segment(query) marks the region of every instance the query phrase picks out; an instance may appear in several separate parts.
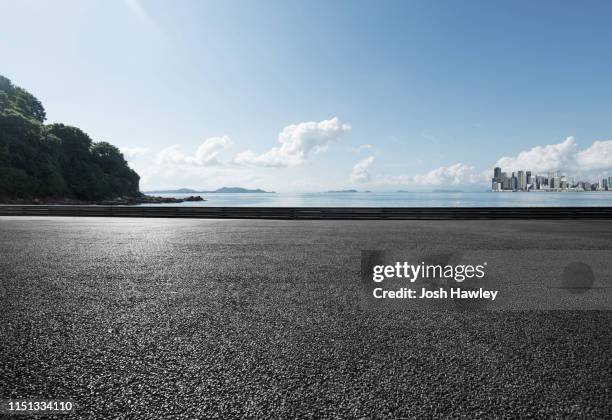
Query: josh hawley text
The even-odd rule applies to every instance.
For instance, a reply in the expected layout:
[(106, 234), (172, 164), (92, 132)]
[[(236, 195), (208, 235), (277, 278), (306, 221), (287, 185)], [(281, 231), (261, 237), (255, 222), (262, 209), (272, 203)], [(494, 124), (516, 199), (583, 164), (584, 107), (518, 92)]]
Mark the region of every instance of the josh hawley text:
[(495, 299), (499, 291), (491, 291), (480, 288), (477, 290), (466, 290), (459, 288), (452, 288), (448, 290), (441, 288), (438, 290), (429, 290), (425, 288), (421, 288), (420, 292), (410, 288), (402, 288), (395, 290), (384, 290), (381, 288), (375, 288), (373, 291), (373, 296), (378, 299), (384, 299), (388, 298), (397, 299), (445, 299), (450, 297), (452, 299), (488, 299), (495, 300)]
[[(412, 283), (419, 279), (452, 279), (460, 283), (467, 279), (482, 279), (485, 275), (486, 262), (480, 265), (430, 265), (423, 263), (414, 265), (406, 262), (402, 263), (398, 262), (394, 265), (377, 265), (373, 267), (373, 281), (377, 283), (389, 278), (400, 278), (408, 280)], [(489, 299), (495, 300), (499, 291), (492, 291), (481, 288), (477, 290), (456, 288), (433, 290), (426, 288), (417, 289), (402, 287), (396, 290), (386, 290), (379, 287), (373, 289), (373, 296), (378, 299), (448, 299)]]

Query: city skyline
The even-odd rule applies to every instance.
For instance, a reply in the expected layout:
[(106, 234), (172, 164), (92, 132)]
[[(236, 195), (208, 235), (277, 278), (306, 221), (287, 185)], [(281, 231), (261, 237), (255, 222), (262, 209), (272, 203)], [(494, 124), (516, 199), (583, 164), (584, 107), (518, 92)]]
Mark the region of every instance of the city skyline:
[(510, 176), (499, 167), (495, 167), (491, 181), (491, 190), (496, 192), (503, 191), (573, 191), (577, 192), (584, 191), (612, 191), (612, 176), (604, 177), (595, 182), (584, 180), (576, 180), (575, 177), (568, 178), (567, 174), (561, 174), (557, 171), (548, 171), (547, 176), (535, 174), (531, 171), (527, 170), (512, 171)]

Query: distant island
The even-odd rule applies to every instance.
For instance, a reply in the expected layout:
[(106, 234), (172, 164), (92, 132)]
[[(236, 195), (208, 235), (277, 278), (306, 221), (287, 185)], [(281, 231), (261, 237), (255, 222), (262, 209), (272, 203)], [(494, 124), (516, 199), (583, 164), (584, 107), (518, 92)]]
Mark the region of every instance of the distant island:
[(59, 123), (45, 124), (46, 112), (41, 102), (29, 92), (15, 85), (7, 78), (0, 75), (0, 203), (19, 204), (117, 204), (172, 203), (186, 201), (203, 201), (202, 197), (190, 197), (179, 199), (147, 196), (139, 191), (140, 176), (129, 167), (123, 155), (117, 147), (107, 142), (95, 142), (79, 128)]
[(162, 190), (148, 191), (145, 193), (152, 194), (185, 194), (204, 193), (208, 194), (215, 193), (261, 193), (272, 194), (276, 192), (272, 191), (266, 191), (262, 189), (248, 189), (240, 187), (223, 187), (218, 189), (210, 191), (202, 190), (196, 190), (187, 188), (183, 188), (171, 190)]

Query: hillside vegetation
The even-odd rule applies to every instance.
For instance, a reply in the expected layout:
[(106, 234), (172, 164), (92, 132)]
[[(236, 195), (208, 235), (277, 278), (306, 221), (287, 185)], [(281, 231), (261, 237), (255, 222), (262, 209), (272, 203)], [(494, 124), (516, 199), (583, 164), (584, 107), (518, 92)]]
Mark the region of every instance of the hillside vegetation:
[(9, 79), (0, 75), (0, 199), (29, 198), (66, 198), (80, 200), (96, 200), (140, 196), (139, 187), (139, 175), (130, 168), (118, 148), (106, 142), (95, 142), (79, 128), (61, 124), (44, 124), (46, 117), (45, 109), (40, 101), (26, 90), (13, 85)]

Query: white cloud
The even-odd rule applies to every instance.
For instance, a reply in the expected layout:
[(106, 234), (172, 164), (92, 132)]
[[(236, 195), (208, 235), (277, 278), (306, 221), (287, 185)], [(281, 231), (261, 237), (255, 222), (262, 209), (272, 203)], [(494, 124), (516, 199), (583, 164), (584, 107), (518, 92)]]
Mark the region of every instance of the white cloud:
[(371, 176), (369, 172), (369, 168), (370, 168), (374, 161), (374, 156), (371, 156), (362, 160), (355, 165), (352, 170), (350, 177), (351, 182), (358, 183), (363, 183), (371, 181)]
[(474, 166), (461, 163), (457, 163), (452, 165), (440, 167), (423, 174), (412, 175), (406, 175), (382, 176), (375, 179), (376, 183), (382, 186), (387, 186), (391, 185), (405, 187), (415, 187), (448, 186), (463, 186), (484, 184), (487, 179), (483, 177), (483, 174), (478, 172)]
[(205, 165), (218, 162), (217, 159), (218, 154), (223, 150), (232, 147), (232, 140), (227, 136), (223, 136), (221, 137), (213, 137), (206, 140), (199, 146), (193, 159), (194, 164), (201, 165)]
[(440, 167), (425, 174), (414, 176), (412, 180), (413, 184), (426, 186), (427, 185), (437, 186), (442, 185), (451, 185), (455, 186), (459, 185), (472, 184), (478, 182), (479, 178), (474, 166), (458, 163), (453, 165)]
[(123, 147), (119, 149), (121, 152), (127, 160), (134, 159), (144, 155), (148, 153), (149, 149), (148, 148), (138, 147)]
[(218, 158), (219, 152), (232, 146), (232, 140), (227, 136), (221, 137), (213, 137), (205, 140), (197, 149), (193, 156), (186, 155), (181, 151), (177, 145), (170, 146), (160, 151), (157, 155), (157, 164), (162, 165), (181, 165), (204, 166), (213, 166), (221, 164)]
[(310, 153), (316, 153), (327, 149), (330, 144), (335, 141), (343, 134), (352, 130), (350, 125), (341, 123), (337, 117), (319, 122), (304, 122), (287, 126), (279, 133), (278, 139), (279, 145), (262, 154), (258, 155), (253, 152), (248, 150), (237, 155), (235, 159), (236, 163), (258, 166), (271, 167), (292, 167), (302, 165), (306, 160)]
[(596, 141), (588, 148), (577, 153), (576, 158), (576, 162), (579, 170), (587, 172), (591, 171), (610, 170), (612, 169), (612, 140), (605, 141)]
[(502, 168), (503, 171), (508, 171), (529, 170), (542, 172), (556, 170), (568, 170), (575, 166), (575, 159), (577, 150), (577, 146), (573, 137), (567, 137), (562, 143), (543, 146), (537, 146), (527, 151), (523, 151), (514, 157), (503, 157), (499, 159), (496, 165)]
[(179, 145), (172, 145), (158, 152), (156, 162), (161, 165), (170, 164), (178, 164), (185, 163), (187, 156), (182, 153), (179, 149)]

